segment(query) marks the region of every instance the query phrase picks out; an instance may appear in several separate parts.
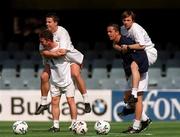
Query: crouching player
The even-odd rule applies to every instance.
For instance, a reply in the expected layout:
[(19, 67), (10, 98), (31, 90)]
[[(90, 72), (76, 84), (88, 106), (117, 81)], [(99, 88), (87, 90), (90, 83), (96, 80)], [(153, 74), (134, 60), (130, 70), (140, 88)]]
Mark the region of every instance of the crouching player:
[(128, 83), (127, 87), (128, 91), (126, 92), (125, 93), (124, 99), (126, 104), (127, 104), (125, 108), (124, 106), (123, 112), (119, 113), (120, 116), (124, 116), (135, 112), (135, 119), (132, 126), (123, 132), (124, 133), (132, 133), (130, 134), (138, 133), (142, 131), (147, 128), (151, 121), (148, 116), (147, 116), (143, 110), (143, 103), (142, 105), (143, 99), (143, 91), (147, 91), (148, 81), (148, 67), (149, 67), (146, 53), (144, 50), (144, 46), (141, 46), (133, 41), (131, 39), (121, 35), (120, 32), (119, 26), (116, 24), (110, 24), (107, 28), (107, 33), (109, 37), (109, 39), (113, 41), (113, 47), (121, 53), (123, 61), (123, 65)]

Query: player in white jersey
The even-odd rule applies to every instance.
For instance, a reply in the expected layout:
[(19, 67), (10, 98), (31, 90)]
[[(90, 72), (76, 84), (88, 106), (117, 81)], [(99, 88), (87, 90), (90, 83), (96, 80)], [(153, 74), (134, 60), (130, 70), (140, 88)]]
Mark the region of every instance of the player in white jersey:
[[(136, 46), (140, 49), (138, 50), (131, 50), (131, 45), (135, 44), (136, 43), (130, 39), (132, 38), (129, 38), (120, 34), (120, 30), (118, 25), (116, 24), (110, 24), (107, 28), (107, 33), (109, 37), (109, 39), (113, 41), (113, 48), (114, 48), (120, 52), (122, 60), (123, 60), (123, 66), (125, 73), (127, 81), (128, 79), (126, 90), (128, 90), (128, 95), (132, 94), (129, 92), (136, 90), (137, 90), (136, 97), (132, 99), (132, 95), (127, 97), (127, 99), (125, 99), (125, 103), (132, 109), (128, 109), (125, 107), (123, 108), (123, 112), (117, 114), (120, 116), (124, 116), (128, 114), (131, 114), (138, 110), (142, 109), (142, 121), (139, 120), (141, 120), (141, 114), (138, 119), (140, 122), (138, 124), (133, 124), (133, 127), (129, 130), (123, 131), (123, 133), (138, 133), (148, 127), (147, 122), (151, 119), (147, 116), (142, 108), (143, 107), (142, 102), (143, 95), (142, 91), (147, 91), (148, 81), (148, 67), (149, 67), (146, 53), (143, 48), (145, 47)], [(122, 53), (121, 48), (123, 47), (125, 46), (127, 47), (127, 51)], [(138, 103), (138, 108), (134, 107), (136, 102), (137, 105)], [(148, 121), (145, 123), (144, 125), (144, 121)], [(136, 129), (134, 131), (134, 125)], [(134, 92), (133, 95), (134, 97)]]
[(155, 63), (157, 59), (157, 50), (153, 47), (155, 46), (145, 29), (141, 26), (135, 22), (135, 14), (131, 11), (124, 11), (122, 14), (122, 18), (123, 26), (121, 28), (121, 34), (125, 36), (129, 37), (141, 46), (145, 46), (145, 50), (147, 54), (149, 63), (149, 65), (151, 65)]
[[(77, 86), (83, 97), (85, 106), (85, 110), (84, 108), (85, 113), (89, 113), (91, 110), (90, 104), (88, 100), (88, 96), (86, 88), (85, 82), (80, 73), (81, 65), (82, 67), (83, 57), (84, 57), (82, 53), (75, 49), (73, 45), (72, 44), (70, 37), (66, 29), (61, 26), (58, 26), (58, 23), (59, 19), (56, 14), (52, 13), (51, 13), (46, 16), (46, 24), (48, 29), (53, 33), (54, 37), (54, 41), (59, 43), (60, 46), (60, 50), (59, 51), (63, 53), (65, 51), (61, 50), (61, 49), (65, 49), (68, 50), (67, 55), (68, 60), (71, 62), (71, 74), (77, 85)], [(40, 114), (43, 110), (48, 109), (47, 98), (48, 93), (49, 89), (49, 79), (50, 75), (49, 66), (48, 64), (45, 64), (45, 68), (42, 74), (41, 75), (41, 104), (36, 111), (35, 114)], [(44, 47), (40, 46), (40, 51), (43, 49), (43, 48)]]
[[(53, 35), (48, 29), (44, 30), (39, 34), (40, 42), (44, 48), (45, 50), (42, 51), (42, 55), (48, 60), (46, 60), (50, 67), (51, 76), (50, 81), (50, 90), (52, 98), (51, 102), (52, 106), (53, 125), (49, 130), (49, 131), (54, 132), (58, 132), (60, 131), (59, 124), (60, 108), (59, 106), (61, 95), (64, 94), (66, 95), (67, 101), (69, 105), (71, 117), (72, 121), (75, 122), (77, 118), (77, 111), (76, 104), (74, 99), (75, 91), (75, 87), (72, 79), (71, 76), (70, 62), (68, 61), (66, 57), (66, 52), (67, 54), (68, 50), (64, 50), (64, 53), (58, 51), (59, 47), (58, 43), (54, 42), (53, 39)], [(54, 58), (49, 58), (48, 54), (50, 53), (48, 52), (52, 52), (56, 53), (56, 58), (54, 55)]]
[[(154, 42), (153, 44), (149, 36), (145, 30), (139, 24), (135, 23), (135, 16), (133, 12), (131, 11), (124, 11), (122, 14), (122, 19), (123, 25), (121, 28), (121, 34), (125, 36), (130, 38), (135, 41), (135, 42), (136, 43), (131, 45), (131, 49), (138, 50), (138, 47), (141, 46), (145, 46), (145, 50), (148, 58), (149, 65), (152, 65), (157, 59), (157, 51), (154, 47)], [(141, 129), (143, 128), (144, 129), (148, 127), (148, 126), (151, 122), (151, 120), (144, 115), (142, 109), (142, 103), (136, 103), (135, 107), (136, 107), (135, 115), (135, 119), (132, 127), (125, 131), (123, 132), (126, 133), (137, 133), (141, 131), (140, 128), (140, 122), (143, 127), (141, 127)], [(134, 92), (145, 91), (147, 90), (147, 86), (148, 80), (147, 78), (143, 78), (141, 83), (139, 83), (139, 87), (141, 87), (142, 88), (135, 89), (131, 92), (133, 93)], [(127, 90), (126, 94), (127, 98), (128, 98), (128, 94), (129, 92)], [(127, 50), (125, 46), (124, 49), (125, 52)], [(148, 77), (148, 73), (148, 72), (144, 75), (147, 75), (146, 77)], [(126, 113), (127, 116), (128, 113)], [(142, 122), (141, 120), (142, 117)], [(127, 110), (129, 109), (125, 109)], [(127, 112), (129, 111), (125, 111)], [(143, 118), (144, 117), (146, 118)]]

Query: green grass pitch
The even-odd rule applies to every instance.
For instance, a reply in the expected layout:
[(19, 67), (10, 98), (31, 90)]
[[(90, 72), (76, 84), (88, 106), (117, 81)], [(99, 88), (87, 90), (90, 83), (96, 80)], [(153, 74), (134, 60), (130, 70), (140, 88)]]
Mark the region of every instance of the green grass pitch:
[(94, 123), (96, 122), (87, 122), (88, 128), (88, 133), (87, 131), (86, 135), (76, 135), (69, 131), (68, 128), (70, 124), (69, 122), (64, 122), (60, 123), (60, 129), (61, 131), (57, 133), (51, 133), (47, 131), (50, 127), (52, 123), (50, 122), (32, 122), (28, 121), (27, 123), (29, 127), (28, 130), (27, 134), (23, 135), (15, 135), (12, 131), (12, 126), (13, 122), (4, 122), (0, 121), (0, 137), (68, 137), (72, 136), (77, 137), (77, 136), (90, 137), (125, 137), (129, 136), (138, 137), (180, 137), (180, 121), (172, 122), (163, 122), (165, 121), (159, 122), (153, 121), (149, 128), (145, 131), (141, 133), (134, 135), (130, 135), (121, 133), (121, 131), (127, 128), (130, 124), (129, 122), (111, 122), (111, 129), (108, 135), (96, 135), (95, 131), (94, 130)]

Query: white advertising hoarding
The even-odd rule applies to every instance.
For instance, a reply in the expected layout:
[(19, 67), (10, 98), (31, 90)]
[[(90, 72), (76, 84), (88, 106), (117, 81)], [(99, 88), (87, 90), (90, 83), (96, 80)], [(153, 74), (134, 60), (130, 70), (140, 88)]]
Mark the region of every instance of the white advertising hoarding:
[[(39, 104), (40, 100), (40, 91), (38, 90), (0, 90), (0, 120), (3, 121), (19, 120), (34, 121), (46, 121), (50, 120), (52, 116), (51, 117), (50, 108), (49, 110), (45, 110), (43, 114), (38, 115), (34, 115), (34, 113)], [(112, 94), (111, 90), (88, 90), (89, 100), (91, 104), (92, 109), (91, 113), (84, 113), (83, 108), (84, 110), (83, 100), (81, 94), (77, 90), (75, 98), (78, 111), (78, 119), (88, 121), (96, 121), (101, 119), (109, 121), (111, 121), (111, 113), (112, 107), (111, 109), (112, 103), (111, 105), (112, 99)], [(69, 112), (69, 108), (64, 95), (61, 98), (61, 102), (60, 106), (61, 112), (60, 121), (69, 121), (71, 120)], [(51, 98), (51, 97), (49, 95), (48, 97), (49, 103)]]

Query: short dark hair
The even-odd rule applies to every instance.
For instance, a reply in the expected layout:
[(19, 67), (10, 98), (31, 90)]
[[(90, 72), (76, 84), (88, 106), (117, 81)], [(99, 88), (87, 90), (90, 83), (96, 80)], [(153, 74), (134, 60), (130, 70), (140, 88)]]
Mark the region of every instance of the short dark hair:
[(42, 29), (44, 30), (41, 30), (39, 34), (39, 38), (44, 38), (44, 39), (53, 41), (53, 33), (47, 29)]
[(49, 12), (46, 16), (46, 18), (52, 18), (54, 22), (58, 22), (59, 24), (59, 18), (56, 13), (52, 12), (50, 14)]
[(123, 12), (121, 16), (122, 19), (126, 18), (130, 16), (131, 16), (133, 21), (135, 21), (135, 16), (136, 16), (134, 12), (130, 10), (127, 10)]
[(109, 27), (113, 27), (115, 31), (116, 31), (120, 32), (120, 28), (118, 24), (114, 23), (111, 23), (107, 26)]

